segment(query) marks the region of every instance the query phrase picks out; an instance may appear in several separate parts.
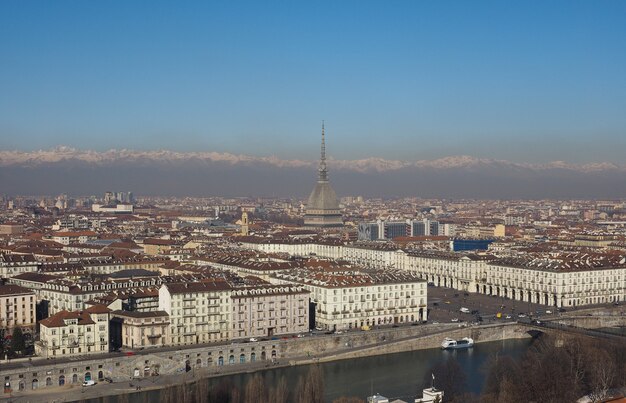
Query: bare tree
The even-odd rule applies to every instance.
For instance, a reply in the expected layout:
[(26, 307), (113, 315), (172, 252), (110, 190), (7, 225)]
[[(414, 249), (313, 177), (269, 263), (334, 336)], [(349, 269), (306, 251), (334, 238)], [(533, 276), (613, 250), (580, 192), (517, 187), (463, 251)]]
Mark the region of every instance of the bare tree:
[(296, 400), (300, 403), (324, 403), (324, 378), (323, 371), (319, 365), (311, 365), (307, 374), (304, 379), (300, 376), (296, 389)]
[(361, 399), (357, 397), (341, 397), (332, 401), (334, 402), (332, 403), (366, 403), (365, 400)]
[(615, 366), (610, 356), (606, 351), (594, 349), (595, 350), (590, 365), (590, 384), (591, 392), (589, 396), (593, 402), (602, 401), (607, 396), (615, 375)]
[(451, 355), (446, 361), (436, 364), (425, 374), (424, 381), (424, 386), (429, 387), (431, 384), (432, 379), (431, 374), (435, 376), (436, 384), (435, 386), (439, 389), (443, 390), (445, 394), (445, 400), (448, 402), (454, 402), (456, 397), (461, 395), (464, 391), (466, 387), (466, 380), (467, 378), (465, 373), (456, 360)]
[(198, 403), (207, 403), (208, 401), (208, 386), (206, 380), (199, 380), (199, 381), (195, 383), (195, 401)]
[(261, 376), (257, 372), (253, 377), (249, 379), (245, 387), (245, 392), (243, 402), (246, 403), (264, 403), (268, 401), (268, 394), (263, 380)]
[(282, 375), (275, 387), (271, 388), (269, 395), (269, 401), (275, 403), (287, 403), (289, 400), (289, 393), (286, 378)]
[(234, 386), (233, 387), (231, 390), (230, 397), (230, 403), (241, 403), (242, 399), (241, 398), (241, 394), (238, 388)]

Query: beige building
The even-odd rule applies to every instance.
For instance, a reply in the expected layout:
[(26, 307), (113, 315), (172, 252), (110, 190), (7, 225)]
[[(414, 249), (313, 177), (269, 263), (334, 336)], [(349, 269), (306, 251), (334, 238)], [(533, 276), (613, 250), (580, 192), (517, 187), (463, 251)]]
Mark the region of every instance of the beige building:
[(8, 333), (12, 332), (13, 328), (17, 327), (21, 327), (25, 330), (32, 330), (36, 322), (35, 309), (36, 300), (34, 291), (15, 285), (0, 285), (0, 328)]
[(201, 282), (194, 282), (163, 284), (159, 290), (159, 310), (167, 312), (170, 317), (170, 327), (171, 345), (181, 345), (224, 341), (230, 339), (231, 287), (226, 281), (211, 281)]
[(14, 223), (3, 223), (5, 224), (0, 224), (0, 235), (18, 235), (23, 233), (24, 232), (24, 228), (22, 224)]
[(502, 238), (506, 236), (506, 225), (502, 224), (496, 224), (494, 228), (494, 232), (493, 233), (494, 237), (498, 238)]
[[(366, 245), (329, 245), (313, 241), (260, 240), (250, 237), (242, 242), (243, 246), (269, 253), (286, 253), (297, 256), (313, 255), (335, 259), (340, 258), (371, 267), (390, 267), (411, 272), (436, 285), (471, 292), (481, 293), (548, 305), (555, 305), (562, 307), (626, 301), (626, 256), (612, 252), (582, 253), (551, 252), (543, 253), (528, 253), (525, 258), (495, 260), (495, 256), (487, 254), (417, 251), (410, 251)], [(604, 238), (589, 238), (584, 242), (606, 242)]]
[(96, 239), (97, 234), (92, 231), (65, 231), (63, 232), (55, 232), (52, 236), (52, 240), (63, 245), (68, 245), (72, 243), (76, 243), (83, 244), (91, 240)]
[(62, 357), (91, 354), (101, 354), (109, 351), (109, 309), (101, 305), (95, 305), (83, 311), (63, 311), (40, 321), (40, 339), (35, 344), (35, 349), (37, 354), (47, 358), (52, 357)]
[(172, 249), (172, 247), (176, 245), (174, 241), (167, 239), (145, 239), (143, 243), (144, 253), (151, 256), (160, 255), (165, 253)]
[(170, 345), (170, 319), (168, 314), (164, 311), (147, 312), (129, 311), (119, 311), (112, 311), (113, 321), (121, 322), (121, 342), (123, 347), (131, 348), (161, 347)]
[(303, 286), (286, 285), (277, 285), (257, 286), (253, 288), (235, 289), (231, 292), (232, 316), (232, 338), (270, 337), (274, 335), (302, 333), (308, 331), (309, 305), (309, 292)]
[(25, 273), (30, 273), (38, 271), (38, 262), (33, 254), (26, 254), (22, 255), (16, 254), (2, 254), (0, 257), (0, 277), (7, 278), (13, 277)]
[(481, 293), (552, 306), (564, 307), (626, 301), (626, 258), (621, 255), (613, 255), (584, 253), (562, 253), (555, 256), (527, 256), (523, 258), (507, 258), (492, 262), (482, 274), (475, 291)]
[(328, 330), (340, 330), (397, 323), (416, 322), (427, 319), (427, 283), (413, 274), (398, 270), (350, 270), (331, 271), (327, 269), (317, 270), (308, 267), (275, 274), (275, 282), (300, 284), (311, 292), (311, 301), (315, 307), (314, 315), (316, 327)]

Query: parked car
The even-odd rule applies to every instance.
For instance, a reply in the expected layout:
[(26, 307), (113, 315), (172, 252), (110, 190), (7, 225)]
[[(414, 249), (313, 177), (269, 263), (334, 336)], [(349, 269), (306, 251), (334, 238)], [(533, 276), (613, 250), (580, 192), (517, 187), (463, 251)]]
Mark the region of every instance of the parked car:
[(521, 314), (518, 314), (518, 318), (524, 318), (527, 316), (523, 313), (519, 313)]
[(259, 339), (253, 337), (248, 340), (251, 342), (257, 342), (258, 340)]
[(459, 322), (459, 319), (457, 318), (453, 318), (452, 317), (451, 322)]
[(88, 380), (84, 381), (82, 385), (84, 387), (89, 386), (93, 386), (97, 383), (93, 380)]
[(552, 311), (550, 310), (546, 310), (545, 313), (548, 314), (552, 314)]

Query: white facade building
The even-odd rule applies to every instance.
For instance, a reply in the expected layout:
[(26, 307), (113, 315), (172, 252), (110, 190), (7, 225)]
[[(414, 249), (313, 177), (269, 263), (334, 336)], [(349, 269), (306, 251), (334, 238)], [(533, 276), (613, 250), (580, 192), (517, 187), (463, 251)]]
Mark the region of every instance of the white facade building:
[(170, 317), (170, 337), (172, 345), (182, 345), (223, 341), (231, 339), (231, 298), (232, 288), (227, 282), (206, 282), (175, 283), (162, 285), (159, 291), (159, 310), (167, 312)]
[(297, 256), (308, 256), (313, 255), (335, 259), (343, 259), (369, 267), (378, 268), (397, 268), (414, 273), (437, 286), (444, 286), (470, 292), (482, 293), (559, 307), (626, 301), (626, 256), (613, 251), (592, 253), (574, 252), (527, 252), (525, 258), (496, 259), (494, 255), (484, 254), (412, 251), (404, 251), (389, 244), (365, 243), (327, 245), (317, 245), (314, 239), (275, 243), (267, 238), (260, 241), (247, 240), (243, 245), (252, 249), (275, 253), (282, 252)]
[(36, 354), (47, 358), (72, 356), (90, 354), (101, 354), (109, 352), (109, 309), (101, 305), (95, 305), (83, 311), (63, 311), (40, 321), (40, 340), (35, 343)]

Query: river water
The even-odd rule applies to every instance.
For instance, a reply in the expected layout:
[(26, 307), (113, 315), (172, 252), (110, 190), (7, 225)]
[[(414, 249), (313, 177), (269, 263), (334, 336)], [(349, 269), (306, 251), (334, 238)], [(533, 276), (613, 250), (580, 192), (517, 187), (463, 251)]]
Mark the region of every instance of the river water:
[[(320, 364), (324, 370), (326, 398), (328, 402), (342, 396), (355, 396), (363, 399), (375, 392), (390, 398), (412, 398), (421, 393), (423, 379), (430, 369), (439, 362), (447, 360), (450, 355), (454, 356), (467, 375), (467, 391), (479, 394), (482, 390), (485, 378), (484, 366), (493, 355), (502, 354), (518, 357), (524, 353), (532, 343), (532, 339), (516, 339), (477, 344), (472, 349), (445, 351), (438, 349), (421, 350), (325, 363)], [(267, 386), (272, 386), (284, 375), (291, 390), (296, 387), (299, 377), (307, 374), (308, 366), (272, 368), (260, 372)], [(212, 387), (228, 377), (241, 391), (253, 374), (238, 374), (202, 380)], [(153, 390), (128, 395), (129, 403), (151, 401), (158, 396)]]

